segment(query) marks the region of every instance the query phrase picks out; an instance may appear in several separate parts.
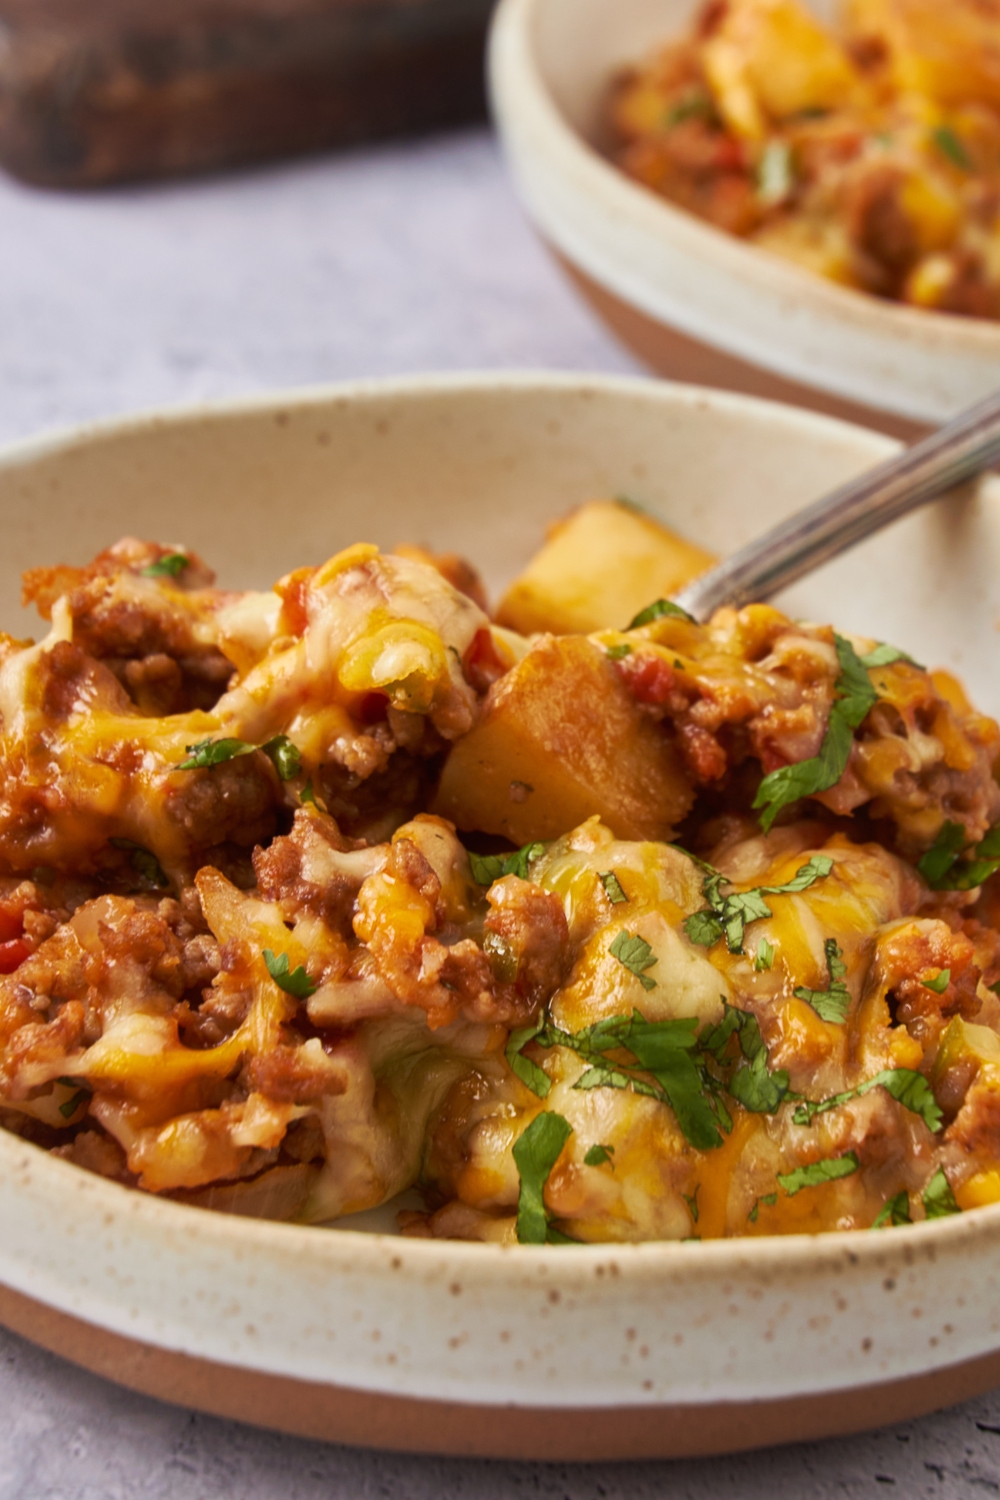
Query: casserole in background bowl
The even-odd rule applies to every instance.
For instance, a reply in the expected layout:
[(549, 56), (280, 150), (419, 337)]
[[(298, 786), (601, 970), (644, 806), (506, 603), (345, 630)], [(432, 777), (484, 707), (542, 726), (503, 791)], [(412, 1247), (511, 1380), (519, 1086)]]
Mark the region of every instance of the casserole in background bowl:
[(501, 0), (494, 22), (489, 56), (493, 109), (518, 190), (537, 226), (591, 304), (627, 344), (662, 374), (791, 401), (910, 437), (948, 418), (995, 387), (1000, 369), (1000, 326), (990, 321), (902, 306), (837, 285), (708, 225), (633, 181), (606, 159), (608, 90), (616, 74), (684, 32), (697, 7), (688, 0)]
[[(885, 1232), (700, 1243), (507, 1247), (395, 1237), (392, 1210), (327, 1231), (214, 1214), (121, 1188), (0, 1131), (0, 1318), (14, 1329), (122, 1383), (191, 1406), (295, 1432), (374, 1446), (557, 1459), (668, 1456), (734, 1449), (843, 1432), (913, 1415), (988, 1388), (1000, 1377), (999, 1206)], [(389, 546), (402, 537), (488, 559), (493, 596), (535, 550), (546, 522), (587, 497), (626, 492), (708, 549), (726, 551), (891, 451), (886, 438), (813, 416), (728, 395), (628, 380), (494, 376), (360, 384), (125, 422), (10, 448), (0, 459), (0, 496), (9, 523), (0, 589), (2, 623), (19, 630), (18, 573), (44, 555), (85, 556), (123, 530), (169, 535), (219, 561), (226, 583), (264, 586), (280, 571), (364, 537)], [(996, 712), (995, 623), (1000, 610), (1000, 485), (990, 480), (875, 537), (780, 600), (790, 611), (898, 643), (960, 674), (984, 709)]]

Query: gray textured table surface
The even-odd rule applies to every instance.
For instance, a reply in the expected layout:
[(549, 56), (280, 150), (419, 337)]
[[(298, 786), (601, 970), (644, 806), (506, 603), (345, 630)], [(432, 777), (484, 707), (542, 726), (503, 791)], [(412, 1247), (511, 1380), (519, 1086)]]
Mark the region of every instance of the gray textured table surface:
[[(471, 135), (293, 166), (232, 179), (75, 198), (39, 195), (0, 181), (0, 439), (22, 436), (42, 428), (154, 405), (366, 374), (504, 366), (623, 370), (634, 368), (569, 294), (519, 217), (488, 137)], [(1000, 1494), (1000, 1393), (917, 1423), (858, 1438), (706, 1462), (585, 1467), (497, 1464), (375, 1455), (262, 1433), (132, 1396), (0, 1331), (0, 1500), (470, 1500), (627, 1500), (827, 1500), (896, 1494), (915, 1500)]]

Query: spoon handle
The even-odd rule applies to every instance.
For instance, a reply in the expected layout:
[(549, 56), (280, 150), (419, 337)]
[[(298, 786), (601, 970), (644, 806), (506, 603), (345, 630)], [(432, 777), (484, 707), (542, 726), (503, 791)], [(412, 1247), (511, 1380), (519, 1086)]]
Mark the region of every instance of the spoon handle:
[(835, 490), (778, 525), (688, 585), (674, 600), (698, 621), (706, 621), (716, 608), (763, 600), (895, 520), (990, 466), (1000, 457), (1000, 393), (994, 393), (924, 439)]

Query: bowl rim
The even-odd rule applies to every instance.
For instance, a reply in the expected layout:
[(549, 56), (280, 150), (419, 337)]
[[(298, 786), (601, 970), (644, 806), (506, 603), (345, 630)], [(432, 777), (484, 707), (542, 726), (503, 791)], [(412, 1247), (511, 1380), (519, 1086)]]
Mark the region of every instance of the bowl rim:
[[(975, 357), (1000, 356), (1000, 321), (921, 309), (879, 298), (862, 290), (843, 286), (702, 220), (625, 175), (567, 119), (549, 87), (538, 52), (536, 33), (540, 17), (553, 0), (498, 0), (487, 45), (491, 111), (517, 178), (516, 151), (509, 150), (510, 121), (530, 125), (533, 145), (542, 144), (556, 173), (636, 233), (669, 245), (688, 259), (707, 263), (751, 291), (755, 285), (773, 297), (822, 317), (827, 324), (847, 325), (905, 346), (922, 345), (929, 354), (945, 348)], [(592, 254), (580, 237), (561, 243), (553, 215), (544, 220), (544, 232), (601, 283), (657, 320), (663, 320), (667, 293), (652, 297), (616, 258)], [(766, 363), (761, 358), (759, 341), (733, 331), (725, 350), (794, 380), (815, 384), (815, 376), (778, 341), (770, 346)], [(688, 336), (717, 342), (683, 301), (672, 301), (668, 320)], [(858, 391), (848, 375), (826, 370), (822, 388), (845, 399), (858, 399)], [(886, 389), (878, 405), (899, 415), (914, 417), (913, 404)], [(610, 9), (616, 0), (598, 0)]]
[[(0, 1129), (0, 1183), (36, 1178), (35, 1190), (54, 1197), (75, 1195), (95, 1218), (140, 1217), (151, 1229), (178, 1230), (209, 1245), (239, 1242), (248, 1248), (290, 1250), (343, 1265), (380, 1252), (421, 1277), (466, 1269), (489, 1281), (502, 1281), (520, 1266), (544, 1275), (558, 1269), (561, 1286), (592, 1286), (596, 1269), (614, 1262), (619, 1274), (642, 1281), (683, 1267), (686, 1276), (715, 1278), (725, 1275), (771, 1281), (775, 1275), (842, 1269), (846, 1265), (878, 1268), (934, 1259), (939, 1251), (955, 1252), (985, 1238), (1000, 1245), (1000, 1203), (908, 1225), (902, 1235), (850, 1230), (800, 1235), (763, 1235), (704, 1241), (604, 1242), (567, 1246), (503, 1245), (455, 1240), (427, 1240), (371, 1231), (253, 1219), (195, 1207), (124, 1186), (62, 1160), (11, 1132)], [(887, 453), (902, 446), (893, 439), (841, 419), (757, 397), (638, 376), (503, 370), (369, 378), (261, 392), (159, 408), (64, 427), (0, 445), (0, 471), (158, 429), (191, 426), (207, 421), (309, 411), (327, 404), (363, 404), (388, 398), (418, 401), (426, 397), (583, 392), (651, 400), (667, 405), (710, 407), (733, 416), (748, 414), (753, 422), (856, 440)], [(1000, 489), (1000, 481), (987, 476), (983, 483)]]

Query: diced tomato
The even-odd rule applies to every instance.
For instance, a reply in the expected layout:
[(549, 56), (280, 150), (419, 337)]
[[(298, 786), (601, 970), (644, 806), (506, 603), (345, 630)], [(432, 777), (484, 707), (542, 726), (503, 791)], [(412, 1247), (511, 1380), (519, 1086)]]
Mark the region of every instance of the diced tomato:
[(0, 943), (5, 943), (21, 935), (23, 931), (23, 918), (21, 913), (0, 905)]
[(635, 699), (641, 703), (654, 706), (662, 706), (667, 702), (674, 689), (676, 678), (675, 672), (668, 662), (658, 655), (636, 652), (616, 662), (616, 668)]
[(18, 938), (0, 943), (0, 974), (9, 974), (13, 972), (30, 956), (31, 950), (27, 942), (22, 938)]

